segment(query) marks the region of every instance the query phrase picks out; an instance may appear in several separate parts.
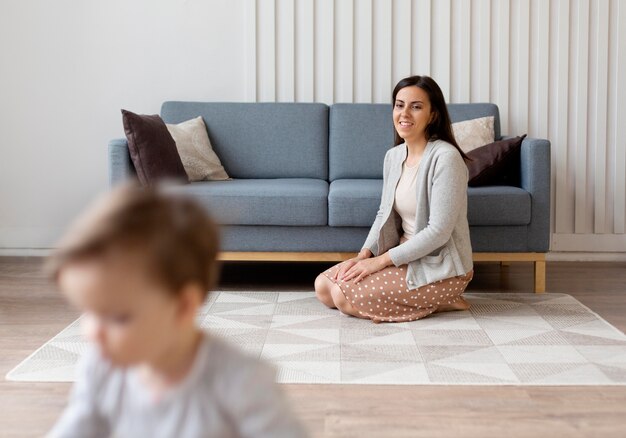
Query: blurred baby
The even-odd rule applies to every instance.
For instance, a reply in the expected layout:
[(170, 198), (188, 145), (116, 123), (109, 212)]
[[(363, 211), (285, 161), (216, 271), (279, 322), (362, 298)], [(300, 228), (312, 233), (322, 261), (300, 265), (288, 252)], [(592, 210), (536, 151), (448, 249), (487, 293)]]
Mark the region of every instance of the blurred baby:
[(71, 228), (48, 261), (47, 268), (65, 296), (83, 312), (84, 330), (92, 345), (81, 361), (68, 406), (48, 436), (54, 437), (302, 437), (307, 435), (287, 406), (284, 396), (274, 381), (275, 373), (271, 367), (241, 352), (198, 328), (196, 316), (208, 293), (216, 284), (218, 276), (218, 229), (201, 207), (191, 200), (166, 194), (160, 188), (138, 188), (127, 184), (106, 195), (85, 212)]

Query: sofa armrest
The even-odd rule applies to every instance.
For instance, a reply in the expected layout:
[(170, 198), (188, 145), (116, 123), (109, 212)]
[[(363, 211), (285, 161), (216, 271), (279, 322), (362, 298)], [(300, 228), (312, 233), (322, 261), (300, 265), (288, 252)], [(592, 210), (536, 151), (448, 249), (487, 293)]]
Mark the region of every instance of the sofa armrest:
[(551, 188), (551, 164), (550, 142), (545, 139), (524, 138), (521, 147), (521, 188), (529, 192), (531, 196), (531, 221), (528, 227), (527, 245), (530, 252), (548, 252), (550, 244), (550, 210)]
[(108, 147), (109, 185), (112, 187), (125, 181), (137, 178), (137, 175), (133, 164), (130, 157), (127, 140), (125, 139), (116, 139), (110, 141)]

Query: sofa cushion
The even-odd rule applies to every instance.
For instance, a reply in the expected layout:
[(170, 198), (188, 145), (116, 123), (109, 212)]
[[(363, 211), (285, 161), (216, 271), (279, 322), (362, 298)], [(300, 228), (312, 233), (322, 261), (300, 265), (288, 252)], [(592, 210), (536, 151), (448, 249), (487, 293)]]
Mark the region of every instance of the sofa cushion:
[[(531, 211), (530, 194), (521, 188), (505, 186), (491, 186), (487, 187), (468, 187), (468, 220), (470, 225), (474, 226), (497, 225), (526, 225), (530, 223)], [(382, 193), (382, 180), (354, 179), (334, 180), (330, 185), (328, 203), (329, 225), (341, 227), (353, 226), (358, 227), (371, 227), (379, 207)]]
[(456, 141), (461, 150), (466, 154), (475, 149), (494, 142), (495, 138), (494, 129), (494, 116), (489, 116), (452, 123), (453, 134)]
[(166, 124), (167, 128), (175, 142), (182, 162), (190, 181), (215, 180), (228, 180), (229, 178), (218, 157), (214, 152), (207, 134), (206, 127), (201, 117), (197, 117), (177, 124)]
[(155, 184), (161, 179), (174, 179), (184, 183), (188, 182), (188, 177), (176, 147), (175, 142), (162, 119), (157, 115), (141, 115), (122, 109), (123, 124), (128, 143), (129, 152), (140, 182), (146, 186)]
[(392, 119), (392, 104), (335, 104), (330, 107), (329, 126), (329, 180), (345, 179), (382, 178), (382, 168), (384, 157), (388, 149), (393, 146), (394, 136), (394, 131)]
[(382, 180), (360, 179), (342, 179), (332, 181), (329, 188), (328, 205), (329, 218), (328, 221), (330, 226), (355, 227), (370, 227), (374, 220), (380, 205), (382, 190)]
[(523, 189), (517, 187), (507, 186), (488, 186), (484, 187), (468, 187), (468, 221), (470, 226), (480, 226), (497, 225), (501, 226), (514, 225), (526, 225), (530, 223), (531, 215), (531, 197), (529, 193)]
[(499, 115), (499, 110), (497, 105), (490, 103), (455, 103), (447, 105), (448, 110), (452, 123), (455, 123), (468, 120), (492, 116), (494, 117), (494, 136), (495, 140), (499, 140), (501, 137), (501, 131)]
[(471, 159), (466, 162), (469, 173), (469, 177), (468, 186), (476, 186), (499, 185), (520, 186), (520, 150), (522, 142), (525, 136), (511, 138), (502, 140), (488, 144), (473, 150), (466, 155)]
[(308, 226), (327, 225), (327, 210), (328, 182), (316, 179), (235, 179), (228, 181), (207, 181), (197, 182), (184, 186), (171, 186), (166, 189), (174, 193), (190, 195), (201, 202), (218, 223), (229, 225), (267, 225)]
[(230, 177), (244, 179), (291, 178), (305, 178), (328, 179), (328, 106), (317, 103), (237, 103), (165, 102), (160, 110), (165, 123), (178, 123), (199, 116), (203, 118), (214, 150)]

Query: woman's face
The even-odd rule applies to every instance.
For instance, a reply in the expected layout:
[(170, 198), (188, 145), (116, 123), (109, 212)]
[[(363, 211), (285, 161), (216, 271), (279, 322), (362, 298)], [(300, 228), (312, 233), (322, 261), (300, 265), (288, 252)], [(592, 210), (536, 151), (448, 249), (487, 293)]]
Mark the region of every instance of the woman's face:
[(427, 127), (432, 118), (431, 105), (428, 95), (424, 90), (416, 86), (408, 86), (399, 90), (394, 103), (393, 118), (395, 128), (401, 138), (408, 142), (421, 140), (425, 139)]

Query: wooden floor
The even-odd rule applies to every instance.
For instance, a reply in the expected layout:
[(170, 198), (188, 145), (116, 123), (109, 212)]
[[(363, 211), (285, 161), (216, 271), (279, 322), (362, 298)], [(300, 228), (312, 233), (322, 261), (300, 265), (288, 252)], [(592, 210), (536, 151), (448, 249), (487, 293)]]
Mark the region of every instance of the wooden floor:
[[(581, 387), (389, 386), (284, 385), (294, 409), (308, 427), (312, 437), (551, 437), (626, 437), (626, 387)], [(50, 427), (65, 405), (69, 384), (43, 383), (38, 384), (6, 382), (2, 378), (9, 370), (78, 316), (62, 299), (40, 274), (40, 258), (0, 258), (0, 437), (42, 436)], [(626, 332), (626, 263), (554, 263), (547, 264), (547, 291), (571, 294), (621, 330)], [(220, 287), (233, 290), (311, 290), (314, 277), (330, 264), (320, 263), (297, 264), (232, 262), (225, 264)], [(498, 291), (531, 292), (533, 285), (532, 264), (515, 264), (502, 268), (496, 262), (475, 265), (475, 276), (467, 291)]]

